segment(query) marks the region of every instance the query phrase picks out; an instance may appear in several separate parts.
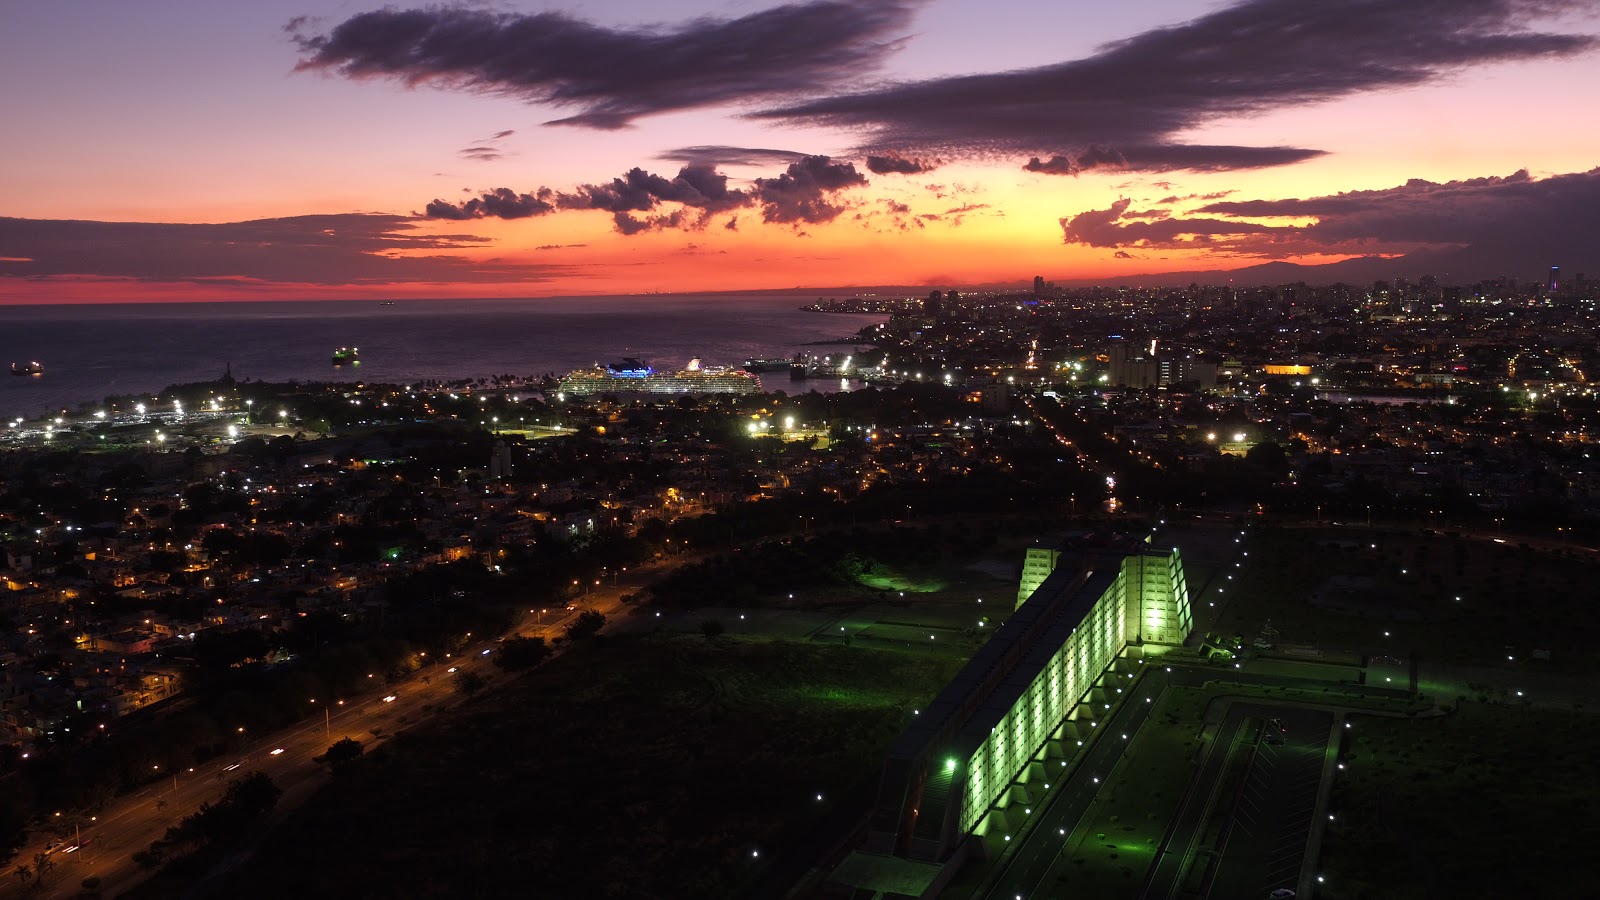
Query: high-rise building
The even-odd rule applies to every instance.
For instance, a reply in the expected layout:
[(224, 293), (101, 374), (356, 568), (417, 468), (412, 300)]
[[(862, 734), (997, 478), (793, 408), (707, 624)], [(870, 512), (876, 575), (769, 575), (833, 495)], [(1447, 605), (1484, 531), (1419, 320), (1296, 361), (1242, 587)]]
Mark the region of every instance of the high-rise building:
[(1550, 268), (1547, 289), (1550, 293), (1556, 293), (1559, 288), (1559, 266), (1553, 265)]

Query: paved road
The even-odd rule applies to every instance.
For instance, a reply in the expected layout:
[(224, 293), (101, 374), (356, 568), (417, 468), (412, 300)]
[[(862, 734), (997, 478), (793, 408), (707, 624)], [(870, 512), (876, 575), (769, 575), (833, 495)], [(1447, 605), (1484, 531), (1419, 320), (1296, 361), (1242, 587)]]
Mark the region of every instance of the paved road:
[(1035, 813), (1031, 830), (1020, 837), (1021, 842), (1003, 862), (1005, 869), (989, 890), (977, 896), (985, 898), (1033, 897), (1040, 885), (1048, 884), (1051, 872), (1098, 793), (1129, 744), (1121, 735), (1133, 736), (1155, 706), (1160, 694), (1173, 677), (1186, 680), (1189, 676), (1181, 670), (1169, 674), (1161, 668), (1148, 666), (1133, 694), (1099, 725), (1100, 737), (1090, 744), (1087, 755), (1074, 769), (1069, 780), (1057, 786), (1044, 801), (1044, 808)]
[(1156, 860), (1146, 879), (1140, 898), (1168, 898), (1178, 896), (1183, 884), (1185, 871), (1204, 847), (1200, 846), (1213, 802), (1248, 717), (1237, 704), (1230, 707), (1191, 780), (1166, 835), (1158, 850)]
[[(204, 802), (219, 799), (228, 779), (254, 771), (266, 772), (285, 793), (281, 805), (305, 800), (327, 775), (314, 760), (331, 742), (347, 736), (363, 741), (369, 750), (395, 733), (460, 700), (449, 668), (472, 670), (488, 679), (490, 691), (505, 676), (488, 661), (495, 643), (487, 640), (470, 646), (452, 658), (429, 665), (381, 693), (370, 694), (260, 739), (238, 752), (180, 772), (117, 799), (93, 816), (76, 819), (78, 828), (64, 840), (51, 835), (36, 835), (0, 877), (0, 899), (59, 900), (76, 897), (82, 880), (91, 874), (101, 878), (103, 896), (113, 897), (145, 878), (131, 858)], [(586, 608), (608, 615), (607, 631), (625, 621), (620, 597), (658, 574), (659, 565), (647, 567), (581, 598), (572, 610), (558, 608), (541, 615), (533, 613), (518, 634), (554, 637)], [(16, 867), (28, 863), (52, 841), (59, 844), (50, 854), (54, 867), (45, 890), (27, 892), (15, 873)]]
[(1247, 715), (1281, 719), (1289, 730), (1281, 746), (1263, 742), (1257, 749), (1254, 764), (1239, 795), (1234, 818), (1223, 845), (1221, 860), (1206, 896), (1218, 900), (1267, 897), (1274, 889), (1298, 889), (1313, 814), (1321, 783), (1326, 748), (1333, 719), (1330, 712), (1282, 706), (1235, 704), (1233, 709)]
[[(1224, 773), (1229, 748), (1251, 714), (1283, 719), (1291, 731), (1284, 746), (1275, 748), (1265, 801), (1257, 799), (1246, 841), (1237, 848), (1243, 854), (1264, 843), (1262, 855), (1298, 833), (1294, 871), (1283, 877), (1297, 879), (1305, 847), (1305, 829), (1293, 823), (1308, 824), (1318, 785), (1310, 771), (1319, 775), (1332, 716), (1329, 712), (1251, 701), (1231, 703), (1180, 804), (1145, 885), (1144, 898), (1176, 897), (1186, 857), (1204, 849), (1193, 845), (1204, 831), (1207, 802)], [(1004, 868), (991, 887), (975, 896), (997, 900), (1043, 897), (1060, 871), (1053, 868), (1078, 836), (1074, 834), (1126, 745), (1120, 734), (1134, 735), (1167, 685), (1197, 687), (1211, 681), (1283, 686), (1326, 683), (1207, 667), (1149, 667), (1131, 700), (1113, 712), (1112, 719), (1102, 722), (1103, 738), (1090, 746), (1089, 755), (1066, 782), (1056, 785), (1011, 854), (1000, 861)], [(1253, 891), (1242, 894), (1213, 893), (1215, 898), (1254, 897)], [(1303, 797), (1304, 779), (1310, 777), (1309, 797)], [(1279, 886), (1295, 887), (1292, 879)]]

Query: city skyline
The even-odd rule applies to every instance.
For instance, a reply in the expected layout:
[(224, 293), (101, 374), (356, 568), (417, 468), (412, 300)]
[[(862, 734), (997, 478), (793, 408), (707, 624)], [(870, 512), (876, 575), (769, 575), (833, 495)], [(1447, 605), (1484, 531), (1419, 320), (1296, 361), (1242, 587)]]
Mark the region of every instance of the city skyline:
[(1316, 265), (1383, 255), (1446, 278), (1600, 272), (1600, 253), (1583, 239), (1597, 227), (1600, 174), (1578, 87), (1597, 78), (1596, 19), (1585, 3), (1494, 0), (1392, 4), (1344, 0), (1314, 5), (1274, 0), (1213, 5), (1168, 0), (1112, 10), (968, 2), (650, 3), (605, 0), (565, 12), (538, 4), (402, 7), (275, 1), (238, 8), (179, 2), (154, 10), (94, 2), (90, 18), (45, 5), (12, 11), (0, 42), (0, 77), (11, 86), (0, 198), (0, 302), (576, 295), (862, 285), (1012, 283), (1037, 273), (1057, 282), (1232, 270), (1273, 261)]

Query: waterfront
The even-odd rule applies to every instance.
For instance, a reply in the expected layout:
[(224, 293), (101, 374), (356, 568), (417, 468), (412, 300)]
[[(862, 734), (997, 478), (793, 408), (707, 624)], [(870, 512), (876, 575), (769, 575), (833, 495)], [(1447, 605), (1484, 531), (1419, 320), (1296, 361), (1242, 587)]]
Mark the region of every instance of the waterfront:
[[(235, 378), (265, 380), (408, 382), (486, 377), (491, 375), (542, 376), (636, 355), (673, 370), (699, 355), (709, 364), (736, 365), (748, 358), (788, 357), (816, 342), (843, 338), (884, 316), (811, 314), (798, 308), (815, 296), (658, 296), (373, 302), (355, 301), (0, 307), (0, 362), (40, 360), (47, 369), (42, 377), (8, 377), (0, 381), (0, 417), (34, 416), (117, 395), (156, 391), (170, 384), (214, 380), (230, 365)], [(339, 346), (360, 347), (360, 367), (333, 367), (330, 353)], [(837, 390), (838, 381), (805, 381), (804, 390)], [(767, 387), (795, 390), (785, 376)]]

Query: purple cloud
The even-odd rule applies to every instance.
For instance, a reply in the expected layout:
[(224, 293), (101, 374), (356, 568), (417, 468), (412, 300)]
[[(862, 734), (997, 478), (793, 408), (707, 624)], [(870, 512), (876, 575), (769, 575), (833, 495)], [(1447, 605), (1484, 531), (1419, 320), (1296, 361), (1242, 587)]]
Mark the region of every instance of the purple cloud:
[(849, 162), (835, 162), (826, 156), (811, 156), (790, 165), (786, 172), (774, 178), (755, 179), (754, 192), (762, 206), (763, 220), (771, 223), (826, 222), (837, 218), (847, 207), (833, 201), (834, 195), (845, 189), (866, 184), (867, 180)]
[(868, 155), (865, 162), (867, 169), (875, 174), (919, 174), (932, 171), (942, 165), (940, 160), (915, 159), (903, 157), (898, 154), (891, 153), (884, 155)]
[(112, 222), (0, 218), (0, 244), (13, 259), (0, 259), (0, 278), (101, 277), (180, 282), (248, 281), (332, 285), (349, 285), (415, 282), (440, 283), (536, 280), (568, 270), (551, 266), (512, 266), (480, 263), (449, 252), (483, 246), (487, 239), (469, 234), (422, 234), (415, 223), (404, 216), (351, 213), (207, 224)]
[(1538, 271), (1556, 260), (1580, 270), (1600, 266), (1600, 254), (1591, 237), (1600, 231), (1600, 173), (1599, 169), (1534, 180), (1525, 169), (1514, 174), (1437, 183), (1417, 178), (1392, 188), (1307, 198), (1215, 202), (1199, 208), (1193, 216), (1146, 221), (1136, 219), (1126, 198), (1103, 210), (1091, 210), (1061, 220), (1065, 242), (1108, 248), (1173, 248), (1203, 245), (1219, 251), (1254, 256), (1410, 254), (1429, 261), (1439, 271), (1474, 272)]
[[(850, 162), (836, 162), (822, 155), (798, 159), (776, 177), (756, 179), (749, 189), (730, 188), (729, 177), (706, 166), (686, 165), (671, 179), (636, 167), (609, 182), (580, 185), (568, 192), (557, 192), (545, 186), (530, 194), (520, 194), (509, 188), (496, 188), (459, 203), (436, 199), (426, 206), (425, 216), (437, 219), (464, 220), (489, 217), (515, 219), (561, 211), (598, 210), (612, 213), (615, 227), (624, 236), (668, 228), (696, 229), (705, 227), (714, 215), (760, 205), (767, 223), (830, 222), (847, 208), (833, 200), (838, 191), (868, 183)], [(633, 213), (654, 213), (663, 202), (681, 207), (675, 211), (644, 216)]]
[(606, 28), (560, 12), (516, 14), (461, 7), (380, 10), (356, 14), (324, 34), (307, 34), (307, 20), (292, 21), (287, 29), (304, 54), (296, 71), (322, 71), (353, 79), (388, 78), (409, 86), (428, 84), (467, 91), (503, 95), (578, 112), (550, 123), (601, 129), (624, 128), (638, 118), (656, 113), (811, 94), (857, 78), (898, 47), (918, 0), (816, 0), (773, 7), (734, 19), (698, 18), (675, 27), (630, 30)]
[(659, 155), (659, 159), (679, 162), (685, 165), (713, 168), (725, 165), (749, 166), (764, 165), (786, 165), (805, 158), (807, 154), (795, 151), (776, 149), (738, 147), (723, 145), (696, 145), (668, 150)]
[(923, 153), (1036, 153), (1036, 170), (1067, 174), (1101, 166), (1108, 155), (1124, 169), (1150, 171), (1188, 170), (1213, 171), (1297, 162), (1320, 151), (1288, 147), (1204, 147), (1178, 144), (1178, 136), (1203, 124), (1366, 92), (1422, 85), (1461, 70), (1497, 62), (1569, 56), (1593, 48), (1594, 36), (1531, 31), (1525, 24), (1561, 12), (1581, 13), (1593, 7), (1587, 0), (1324, 0), (1246, 0), (1183, 24), (1154, 30), (1106, 46), (1088, 58), (1017, 71), (938, 78), (817, 99), (755, 113), (760, 117), (865, 131), (865, 149)]
[(444, 200), (436, 199), (427, 204), (424, 215), (430, 219), (465, 220), (480, 218), (518, 219), (544, 215), (557, 210), (555, 193), (545, 187), (532, 194), (519, 194), (508, 188), (498, 188), (466, 201), (454, 204)]

